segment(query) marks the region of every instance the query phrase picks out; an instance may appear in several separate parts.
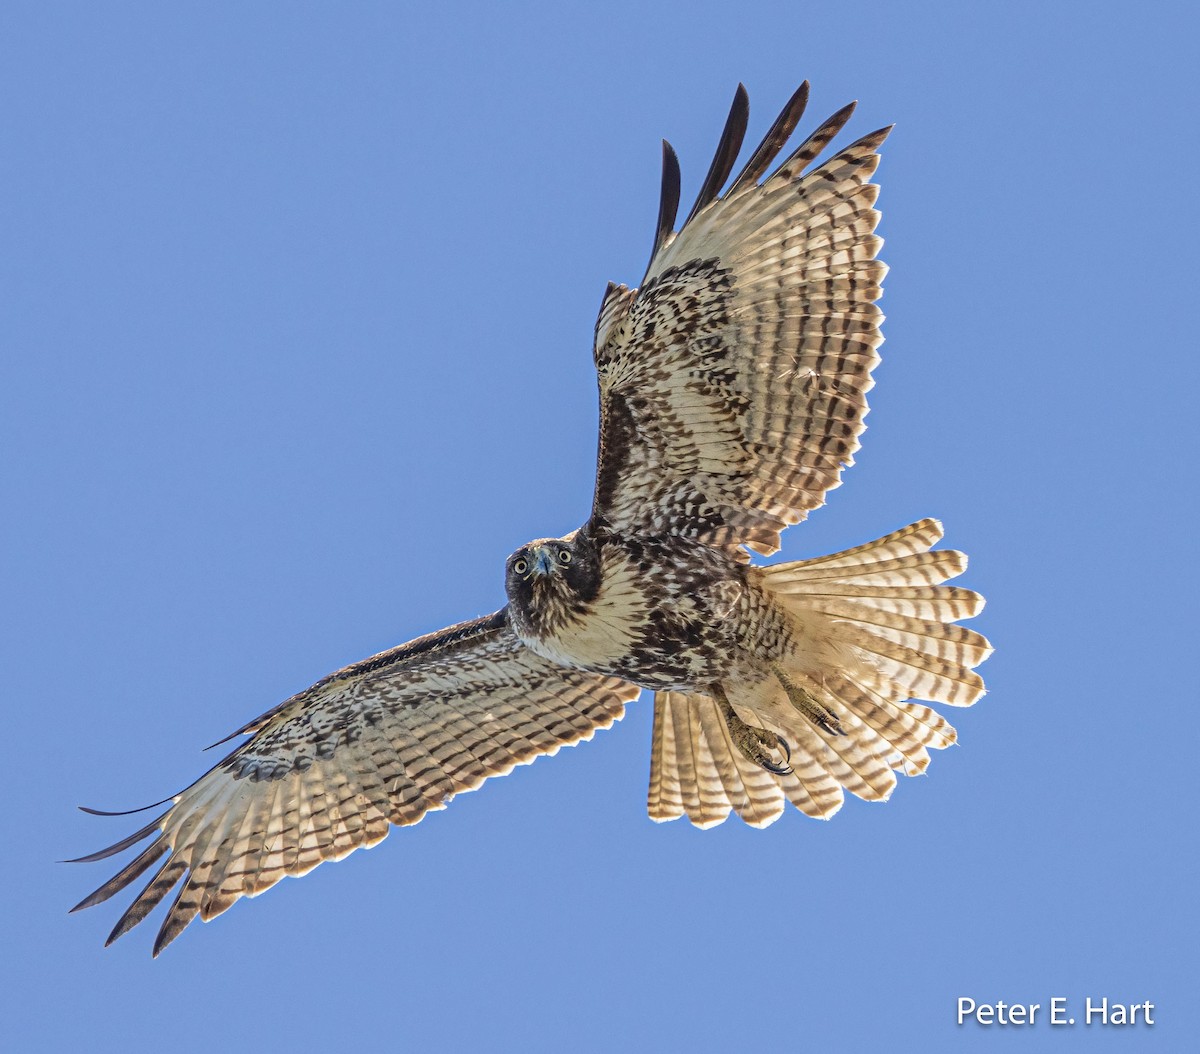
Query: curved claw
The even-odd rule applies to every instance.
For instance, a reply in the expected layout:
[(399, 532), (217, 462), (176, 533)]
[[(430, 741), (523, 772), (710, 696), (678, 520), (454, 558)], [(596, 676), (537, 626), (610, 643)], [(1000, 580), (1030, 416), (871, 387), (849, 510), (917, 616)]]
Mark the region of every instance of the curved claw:
[(791, 775), (794, 771), (790, 764), (791, 752), (791, 748), (787, 741), (783, 736), (776, 734), (777, 741), (780, 748), (784, 755), (784, 760), (782, 764), (778, 765), (769, 761), (765, 761), (761, 762), (762, 766), (769, 771), (777, 775)]
[(831, 714), (828, 718), (820, 721), (819, 725), (826, 733), (836, 736), (843, 736), (847, 734), (836, 716)]
[[(790, 764), (791, 752), (790, 744), (779, 734), (767, 729), (748, 725), (735, 711), (720, 686), (712, 686), (712, 694), (726, 723), (732, 742), (748, 760), (779, 776), (791, 775), (794, 771)], [(777, 764), (771, 759), (770, 751), (778, 747), (784, 755), (783, 763)]]

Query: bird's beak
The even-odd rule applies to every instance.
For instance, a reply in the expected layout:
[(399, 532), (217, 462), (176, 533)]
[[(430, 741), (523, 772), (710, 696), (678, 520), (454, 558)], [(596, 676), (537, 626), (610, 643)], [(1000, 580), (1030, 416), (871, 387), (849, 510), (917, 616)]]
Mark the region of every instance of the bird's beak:
[(544, 546), (538, 546), (533, 553), (533, 570), (540, 575), (548, 574), (554, 563), (552, 555), (548, 547)]

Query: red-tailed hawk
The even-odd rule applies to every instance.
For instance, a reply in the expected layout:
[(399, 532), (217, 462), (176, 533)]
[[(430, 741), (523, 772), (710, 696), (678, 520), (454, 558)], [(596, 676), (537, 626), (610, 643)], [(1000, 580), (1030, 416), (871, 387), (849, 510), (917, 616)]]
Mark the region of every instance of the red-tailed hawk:
[(858, 447), (880, 336), (877, 187), (870, 182), (887, 129), (871, 133), (817, 164), (818, 157), (852, 114), (848, 105), (819, 126), (765, 179), (805, 110), (807, 83), (797, 91), (737, 176), (729, 181), (746, 129), (748, 104), (740, 86), (698, 201), (676, 231), (680, 176), (674, 153), (665, 143), (660, 215), (651, 260), (640, 288), (608, 287), (593, 341), (602, 409), (594, 504), (584, 525), (564, 538), (533, 541), (508, 558), (504, 609), (399, 646), (334, 673), (233, 733), (250, 736), (141, 830), (85, 860), (99, 860), (152, 839), (130, 863), (76, 907), (101, 903), (157, 865), (149, 882), (116, 924), (110, 942), (138, 923), (178, 885), (153, 949), (156, 955), (197, 915), (207, 920), (279, 881), (382, 840), (392, 825), (410, 825), (488, 779), (610, 726), (644, 687), (656, 693), (648, 812), (652, 819), (717, 824), (732, 811), (756, 827), (775, 821), (788, 800), (808, 815), (827, 818), (841, 806), (844, 789), (868, 801), (888, 798), (900, 773), (917, 774), (928, 764), (927, 749), (951, 745), (955, 732), (939, 714), (910, 697), (968, 706), (984, 692), (974, 669), (991, 651), (983, 636), (952, 623), (981, 610), (978, 594), (942, 584), (966, 567), (959, 552), (933, 551), (941, 526), (929, 519), (832, 556), (767, 566), (751, 565), (747, 549), (768, 556), (779, 549), (780, 532), (823, 503)]

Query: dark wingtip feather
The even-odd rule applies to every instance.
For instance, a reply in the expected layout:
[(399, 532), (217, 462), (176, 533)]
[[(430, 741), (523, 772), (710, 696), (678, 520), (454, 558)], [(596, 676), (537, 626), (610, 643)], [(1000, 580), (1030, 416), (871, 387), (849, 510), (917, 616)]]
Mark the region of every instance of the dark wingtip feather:
[(838, 133), (850, 119), (857, 105), (857, 99), (845, 105), (820, 125), (779, 167), (778, 172), (787, 172), (789, 178), (794, 178), (802, 173), (808, 165)]
[(109, 817), (132, 815), (149, 810), (170, 802), (174, 801), (174, 795), (167, 798), (145, 806), (133, 809), (120, 811), (107, 811), (84, 806), (78, 806), (78, 809), (90, 815)]
[(756, 183), (784, 146), (802, 117), (807, 105), (810, 91), (810, 84), (806, 79), (794, 93), (731, 186), (729, 193), (733, 193), (748, 183)]
[(170, 848), (164, 839), (160, 839), (149, 846), (120, 872), (86, 897), (71, 909), (69, 913), (77, 912), (105, 901), (136, 879)]
[(861, 137), (839, 151), (832, 157), (822, 164), (821, 170), (842, 163), (846, 163), (858, 166), (871, 166), (872, 172), (878, 161), (877, 150), (887, 137), (894, 126), (889, 125)]
[(159, 825), (168, 813), (164, 813), (142, 829), (110, 846), (88, 855), (77, 858), (61, 861), (63, 863), (86, 863), (95, 862), (116, 855), (152, 834), (160, 829)]
[(873, 149), (876, 148), (886, 140), (895, 127), (894, 123), (883, 127), (860, 138), (853, 146), (868, 146)]
[(224, 737), (204, 747), (202, 751), (208, 751), (231, 741), (239, 736), (250, 734), (257, 731), (272, 717), (292, 701), (286, 699), (284, 702), (235, 730)]
[(187, 883), (185, 883), (168, 910), (167, 915), (158, 932), (152, 950), (152, 957), (157, 958), (162, 951), (183, 932), (195, 917), (197, 913), (195, 909), (181, 908), (181, 902), (188, 889)]
[(660, 207), (655, 238), (650, 258), (651, 262), (663, 246), (667, 238), (673, 231), (678, 209), (680, 194), (680, 171), (678, 159), (670, 143), (665, 138), (662, 142), (663, 157)]
[(105, 943), (106, 948), (143, 920), (171, 890), (187, 870), (187, 860), (172, 854), (142, 890), (116, 924)]
[(715, 200), (726, 181), (742, 146), (748, 122), (749, 110), (748, 94), (744, 85), (739, 83), (714, 157), (695, 203), (684, 222), (684, 227), (705, 206)]

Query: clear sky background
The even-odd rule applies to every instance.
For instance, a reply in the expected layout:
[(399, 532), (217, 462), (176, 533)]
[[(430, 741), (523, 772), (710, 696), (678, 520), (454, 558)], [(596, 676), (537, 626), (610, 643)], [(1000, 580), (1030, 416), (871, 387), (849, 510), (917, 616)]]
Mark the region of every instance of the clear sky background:
[[(736, 1050), (1186, 1050), (1200, 1029), (1195, 798), (1196, 620), (1195, 29), (1179, 4), (678, 3), (674, 4), (63, 4), (5, 3), (0, 28), (4, 107), (0, 431), (3, 443), (3, 920), (0, 1043), (6, 1050)], [(655, 826), (644, 815), (652, 708), (646, 695), (613, 731), (496, 782), (374, 848), (245, 902), (150, 960), (155, 921), (101, 948), (126, 898), (69, 918), (65, 910), (110, 875), (112, 865), (55, 865), (121, 838), (138, 819), (93, 819), (74, 807), (130, 808), (175, 792), (211, 763), (199, 749), (337, 666), (503, 603), (503, 559), (524, 541), (577, 527), (591, 499), (596, 417), (589, 339), (605, 281), (638, 281), (652, 240), (663, 135), (682, 156), (685, 208), (703, 177), (738, 80), (750, 90), (754, 139), (805, 76), (814, 84), (807, 127), (857, 97), (851, 137), (896, 121), (881, 169), (887, 338), (863, 452), (828, 506), (785, 537), (784, 559), (831, 552), (932, 514), (973, 561), (964, 582), (989, 597), (978, 626), (995, 642), (982, 703), (951, 715), (962, 741), (880, 806), (853, 800), (828, 824), (790, 812), (772, 828)], [(1046, 1004), (1055, 996), (1157, 1004), (1153, 1030), (955, 1027), (956, 998)]]

